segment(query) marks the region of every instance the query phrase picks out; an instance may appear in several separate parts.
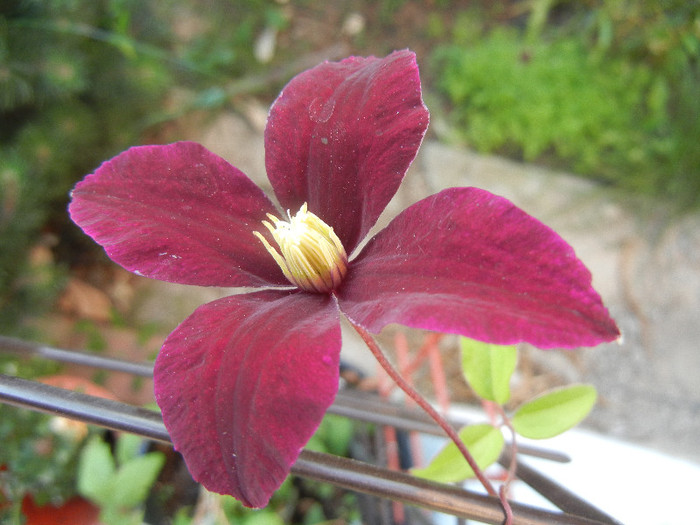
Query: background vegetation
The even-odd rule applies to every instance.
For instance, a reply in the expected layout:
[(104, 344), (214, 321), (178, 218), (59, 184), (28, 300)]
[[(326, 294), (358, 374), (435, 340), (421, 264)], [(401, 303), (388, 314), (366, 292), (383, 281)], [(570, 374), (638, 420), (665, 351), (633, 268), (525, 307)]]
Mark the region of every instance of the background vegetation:
[[(549, 0), (379, 0), (279, 1), (265, 0), (0, 0), (0, 334), (25, 334), (28, 326), (21, 321), (50, 307), (69, 275), (98, 265), (102, 252), (68, 221), (66, 207), (71, 186), (100, 163), (132, 145), (177, 140), (182, 120), (240, 109), (244, 97), (254, 95), (269, 104), (284, 83), (317, 56), (379, 55), (407, 46), (418, 52), (423, 83), (433, 117), (433, 137), (480, 151), (551, 166), (594, 179), (615, 190), (654, 199), (682, 210), (698, 210), (700, 199), (700, 3), (681, 0), (587, 0), (580, 2)], [(74, 473), (85, 454), (73, 440), (52, 434), (50, 419), (0, 407), (0, 435), (7, 437), (21, 431), (36, 438), (12, 442), (0, 460), (0, 481), (9, 475), (1, 467), (8, 464), (17, 476), (13, 485), (45, 502), (75, 492)], [(35, 364), (0, 358), (0, 371), (29, 378), (47, 371)], [(50, 448), (58, 463), (38, 477), (37, 440)], [(333, 498), (318, 496), (306, 522), (324, 519), (317, 502)], [(227, 515), (238, 515), (240, 508), (226, 501)], [(116, 462), (106, 469), (117, 476)], [(343, 514), (353, 514), (342, 500)]]
[(417, 49), (433, 112), (449, 124), (440, 137), (482, 151), (559, 167), (625, 190), (671, 201), (683, 210), (700, 205), (700, 69), (700, 4), (682, 1), (619, 0), (575, 2), (545, 0), (493, 2), (384, 0), (380, 2), (181, 1), (145, 2), (129, 0), (1, 0), (0, 15), (0, 332), (15, 330), (22, 311), (39, 311), (60, 288), (62, 274), (96, 252), (67, 222), (65, 208), (71, 186), (101, 162), (133, 144), (159, 140), (169, 121), (195, 111), (235, 106), (238, 96), (253, 93), (269, 100), (294, 72), (294, 64), (306, 55), (340, 43), (346, 53), (382, 55), (398, 47)]
[(696, 207), (700, 202), (700, 154), (697, 146), (700, 135), (700, 78), (698, 64), (700, 49), (700, 6), (696, 3), (611, 0), (607, 2), (570, 3), (547, 1), (535, 2), (522, 27), (502, 26), (492, 28), (482, 25), (465, 32), (459, 21), (453, 26), (449, 44), (439, 46), (433, 55), (435, 88), (446, 97), (454, 136), (481, 151), (496, 152), (533, 162), (547, 163), (634, 192), (671, 200), (680, 207)]

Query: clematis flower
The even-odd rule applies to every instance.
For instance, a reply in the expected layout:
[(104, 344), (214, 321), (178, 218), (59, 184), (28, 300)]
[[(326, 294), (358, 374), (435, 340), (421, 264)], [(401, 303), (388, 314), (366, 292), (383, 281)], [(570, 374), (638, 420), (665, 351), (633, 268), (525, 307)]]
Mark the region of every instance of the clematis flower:
[(466, 336), (501, 345), (525, 341), (542, 348), (593, 345), (618, 338), (618, 330), (591, 284), (591, 274), (556, 233), (502, 198), (476, 188), (450, 188), (410, 206), (358, 250), (359, 246), (395, 192), (420, 146), (430, 117), (423, 103), (415, 55), (401, 50), (382, 59), (352, 57), (337, 63), (324, 63), (293, 78), (271, 108), (265, 133), (266, 169), (280, 209), (241, 171), (194, 142), (134, 147), (103, 164), (74, 188), (70, 210), (73, 220), (127, 270), (155, 279), (202, 286), (257, 287), (260, 291), (230, 296), (201, 306), (168, 336), (155, 362), (155, 395), (174, 445), (182, 454), (193, 477), (212, 491), (233, 495), (249, 507), (263, 507), (285, 478), (339, 389), (340, 314), (374, 334), (390, 323)]

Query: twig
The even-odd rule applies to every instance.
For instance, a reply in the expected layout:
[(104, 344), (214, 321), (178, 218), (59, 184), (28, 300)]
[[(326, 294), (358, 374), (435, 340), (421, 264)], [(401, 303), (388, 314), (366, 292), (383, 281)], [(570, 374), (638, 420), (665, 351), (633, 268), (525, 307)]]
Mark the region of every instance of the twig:
[(488, 479), (484, 476), (473, 457), (464, 444), (452, 426), (412, 387), (408, 384), (388, 360), (369, 333), (365, 329), (349, 320), (377, 360), (391, 378), (398, 384), (400, 388), (416, 402), (443, 430), (455, 444), (463, 456), (474, 472), (475, 475), (489, 495), (493, 497), (498, 497), (497, 493)]

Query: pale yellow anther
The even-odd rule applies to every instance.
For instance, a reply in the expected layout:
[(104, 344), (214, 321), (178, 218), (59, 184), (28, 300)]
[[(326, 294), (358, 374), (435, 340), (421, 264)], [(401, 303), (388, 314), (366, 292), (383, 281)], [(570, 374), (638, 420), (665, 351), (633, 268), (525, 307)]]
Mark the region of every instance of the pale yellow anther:
[(332, 228), (317, 216), (307, 210), (307, 205), (305, 202), (293, 217), (287, 210), (288, 221), (278, 219), (275, 215), (268, 214), (269, 221), (262, 221), (279, 247), (279, 251), (272, 246), (259, 231), (253, 232), (260, 240), (282, 270), (286, 278), (293, 284), (307, 291), (323, 293), (331, 291), (339, 285), (347, 272), (347, 257), (344, 247)]

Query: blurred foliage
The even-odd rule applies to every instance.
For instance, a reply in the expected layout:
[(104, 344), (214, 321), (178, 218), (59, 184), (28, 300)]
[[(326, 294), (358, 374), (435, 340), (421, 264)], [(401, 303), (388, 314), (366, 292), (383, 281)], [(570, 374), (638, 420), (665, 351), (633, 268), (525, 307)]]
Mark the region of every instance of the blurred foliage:
[(700, 206), (700, 98), (697, 93), (700, 80), (700, 4), (693, 2), (630, 0), (593, 1), (577, 3), (542, 0), (531, 3), (530, 11), (524, 14), (522, 23), (487, 30), (478, 13), (472, 11), (459, 14), (451, 28), (451, 42), (436, 49), (431, 59), (436, 87), (448, 100), (449, 114), (458, 139), (483, 152), (494, 152), (571, 170), (634, 192), (670, 198), (683, 208)]
[(643, 91), (649, 88), (650, 73), (647, 67), (630, 67), (625, 60), (592, 60), (584, 46), (572, 40), (522, 45), (520, 36), (514, 31), (495, 31), (479, 46), (466, 52), (454, 47), (442, 49), (434, 56), (442, 70), (438, 84), (448, 95), (454, 107), (451, 116), (468, 143), (480, 151), (498, 151), (521, 156), (527, 161), (534, 161), (548, 154), (571, 162), (576, 172), (593, 172), (611, 155), (619, 156), (627, 163), (635, 165), (648, 163), (654, 149), (661, 149), (664, 144), (644, 143), (645, 130), (655, 127), (651, 116), (641, 114)]
[(36, 412), (0, 404), (0, 441), (3, 445), (0, 449), (0, 520), (4, 523), (10, 523), (9, 516), (17, 516), (24, 496), (31, 495), (38, 506), (50, 503), (59, 505), (76, 493), (75, 484), (79, 452), (82, 442), (82, 435), (74, 426), (83, 424), (73, 422), (67, 423), (63, 419)]
[[(267, 507), (260, 509), (245, 508), (239, 501), (230, 496), (207, 493), (209, 513), (208, 517), (212, 522), (248, 525), (274, 525), (288, 523), (311, 525), (325, 523), (359, 523), (361, 519), (355, 494), (326, 483), (289, 476), (278, 490), (274, 492)], [(348, 457), (349, 449), (357, 424), (349, 419), (331, 414), (326, 414), (315, 434), (305, 447), (305, 449)], [(196, 521), (202, 522), (202, 513), (200, 509), (197, 520), (192, 517), (192, 508), (182, 507), (173, 519), (174, 525), (190, 525)]]
[(144, 521), (144, 505), (156, 479), (165, 462), (165, 455), (161, 452), (144, 452), (143, 447), (145, 442), (141, 437), (128, 434), (119, 434), (113, 451), (109, 444), (98, 436), (92, 437), (81, 451), (77, 474), (77, 488), (80, 494), (100, 507), (100, 522), (106, 525), (141, 525)]
[[(204, 93), (223, 84), (226, 80), (263, 67), (256, 59), (251, 43), (263, 27), (283, 28), (286, 21), (278, 5), (264, 0), (225, 2), (167, 0), (163, 3), (129, 0), (0, 0), (0, 199), (0, 333), (18, 333), (18, 321), (24, 312), (40, 313), (61, 289), (62, 265), (75, 264), (81, 255), (98, 251), (69, 224), (66, 209), (68, 194), (74, 183), (110, 157), (132, 145), (140, 143), (154, 115), (167, 114), (174, 86), (185, 86)], [(214, 100), (204, 106), (220, 104), (226, 100)], [(197, 15), (206, 10), (206, 18)]]
[[(60, 273), (53, 262), (50, 249), (57, 243), (59, 231), (67, 221), (65, 210), (69, 191), (75, 181), (111, 155), (137, 140), (141, 130), (139, 123), (150, 108), (159, 105), (170, 83), (170, 76), (160, 60), (134, 53), (124, 42), (140, 40), (161, 43), (164, 30), (144, 2), (51, 0), (46, 2), (25, 0), (0, 4), (0, 182), (2, 189), (0, 196), (0, 267), (0, 332), (13, 332), (23, 311), (37, 312), (52, 299), (60, 285)], [(38, 275), (33, 253), (42, 246), (47, 257), (40, 258), (43, 275)]]
[[(292, 5), (268, 0), (166, 0), (162, 2), (127, 0), (0, 0), (0, 319), (0, 333), (17, 333), (22, 313), (39, 314), (59, 292), (67, 266), (79, 264), (85, 255), (89, 263), (100, 250), (70, 224), (65, 210), (71, 186), (100, 163), (132, 145), (159, 137), (152, 126), (195, 109), (219, 109), (243, 90), (277, 92), (255, 75), (270, 70), (259, 45), (267, 35), (267, 45), (275, 46), (273, 66), (285, 65), (329, 42), (308, 23), (315, 16), (346, 15), (346, 8), (300, 0)], [(444, 98), (457, 140), (476, 148), (571, 170), (629, 190), (668, 197), (687, 207), (700, 205), (700, 98), (697, 93), (700, 80), (700, 6), (697, 2), (633, 0), (586, 1), (542, 0), (498, 3), (437, 0), (429, 6), (412, 0), (383, 0), (379, 3), (361, 2), (353, 8), (369, 17), (366, 31), (349, 39), (366, 54), (411, 44), (433, 49), (430, 70), (423, 70), (424, 81)], [(325, 28), (333, 38), (343, 38), (330, 26)], [(402, 23), (415, 41), (398, 31)], [(257, 77), (258, 83), (235, 82)]]

